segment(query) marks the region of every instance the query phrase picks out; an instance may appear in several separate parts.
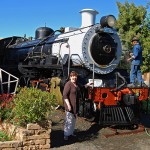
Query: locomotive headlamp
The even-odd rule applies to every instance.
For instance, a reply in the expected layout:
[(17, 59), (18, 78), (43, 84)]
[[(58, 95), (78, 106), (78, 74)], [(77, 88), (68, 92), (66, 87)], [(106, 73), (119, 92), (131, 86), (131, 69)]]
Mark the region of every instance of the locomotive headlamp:
[(109, 16), (103, 16), (100, 20), (101, 27), (111, 27), (111, 28), (115, 26), (116, 22), (116, 18), (112, 15), (107, 15)]

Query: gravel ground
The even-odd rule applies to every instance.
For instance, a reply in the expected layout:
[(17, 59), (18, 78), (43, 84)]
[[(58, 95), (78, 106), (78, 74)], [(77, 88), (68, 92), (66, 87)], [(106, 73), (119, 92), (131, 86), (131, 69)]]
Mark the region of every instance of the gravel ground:
[[(64, 111), (60, 110), (57, 110), (51, 114), (50, 118), (52, 121), (51, 143), (51, 149), (54, 150), (149, 150), (150, 148), (150, 136), (148, 136), (144, 130), (141, 132), (134, 134), (122, 135), (120, 134), (130, 130), (116, 130), (119, 131), (119, 135), (115, 135), (108, 138), (106, 138), (105, 134), (111, 134), (115, 133), (109, 128), (102, 128), (96, 124), (92, 125), (91, 122), (86, 121), (82, 118), (77, 118), (76, 127), (76, 133), (77, 137), (70, 137), (68, 141), (64, 141), (63, 138), (63, 128), (65, 115)], [(150, 116), (146, 116), (144, 115), (143, 119), (140, 121), (144, 124), (146, 124), (150, 126)], [(136, 130), (135, 130), (133, 131), (138, 131)]]

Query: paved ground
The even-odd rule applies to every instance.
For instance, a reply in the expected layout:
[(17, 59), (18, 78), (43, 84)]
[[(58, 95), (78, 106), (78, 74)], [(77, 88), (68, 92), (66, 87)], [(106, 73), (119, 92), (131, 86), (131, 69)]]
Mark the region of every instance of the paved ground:
[[(91, 125), (91, 123), (86, 121), (83, 119), (79, 118), (77, 119), (76, 130), (77, 137), (70, 137), (69, 141), (64, 141), (63, 138), (63, 129), (64, 119), (65, 115), (63, 111), (57, 110), (51, 115), (51, 119), (53, 123), (52, 125), (51, 142), (51, 149), (54, 150), (149, 150), (150, 148), (150, 136), (147, 135), (145, 131), (136, 134), (124, 135), (117, 135), (107, 138), (104, 136), (107, 134), (112, 134), (115, 132), (109, 129), (111, 128), (102, 128), (95, 124), (96, 125)], [(150, 126), (150, 116), (144, 116), (142, 120), (141, 121), (142, 123), (148, 125), (146, 126)], [(129, 131), (128, 132), (131, 130), (118, 130), (120, 134), (121, 133)]]

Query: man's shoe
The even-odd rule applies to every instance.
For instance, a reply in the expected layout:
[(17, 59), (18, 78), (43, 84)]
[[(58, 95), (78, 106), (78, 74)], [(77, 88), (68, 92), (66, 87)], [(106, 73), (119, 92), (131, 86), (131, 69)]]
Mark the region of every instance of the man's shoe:
[(149, 87), (144, 83), (142, 83), (142, 87)]
[(132, 88), (136, 87), (135, 86), (135, 84), (131, 83), (132, 84), (128, 84), (127, 87)]
[(64, 136), (64, 140), (67, 141), (68, 141), (68, 136)]
[(140, 84), (142, 85), (138, 85), (138, 87), (149, 87), (144, 83)]

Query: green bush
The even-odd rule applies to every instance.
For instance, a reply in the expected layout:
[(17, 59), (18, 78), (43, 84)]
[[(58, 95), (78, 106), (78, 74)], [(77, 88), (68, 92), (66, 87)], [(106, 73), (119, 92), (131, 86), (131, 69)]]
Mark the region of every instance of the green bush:
[(142, 101), (142, 110), (146, 113), (150, 114), (150, 98), (146, 101)]
[(23, 126), (24, 126), (29, 123), (42, 122), (40, 121), (48, 119), (48, 117), (52, 110), (54, 110), (55, 106), (57, 106), (57, 103), (55, 95), (45, 91), (41, 91), (40, 89), (23, 87), (25, 88), (23, 88), (21, 89), (18, 94), (17, 93), (13, 100), (15, 106), (12, 111), (11, 114), (11, 122), (16, 125)]
[(14, 132), (11, 132), (11, 134), (9, 128), (10, 130), (10, 125), (8, 122), (7, 124), (7, 120), (5, 124), (1, 123), (3, 124), (0, 124), (0, 129), (1, 127), (0, 132), (0, 141), (12, 141), (14, 138), (14, 134), (15, 136)]
[(8, 120), (6, 119), (10, 117), (9, 116), (14, 106), (12, 101), (13, 99), (13, 95), (11, 94), (1, 94), (0, 97), (0, 119), (3, 123), (4, 120)]
[(8, 134), (2, 131), (0, 131), (0, 141), (10, 141), (12, 139), (7, 135)]

